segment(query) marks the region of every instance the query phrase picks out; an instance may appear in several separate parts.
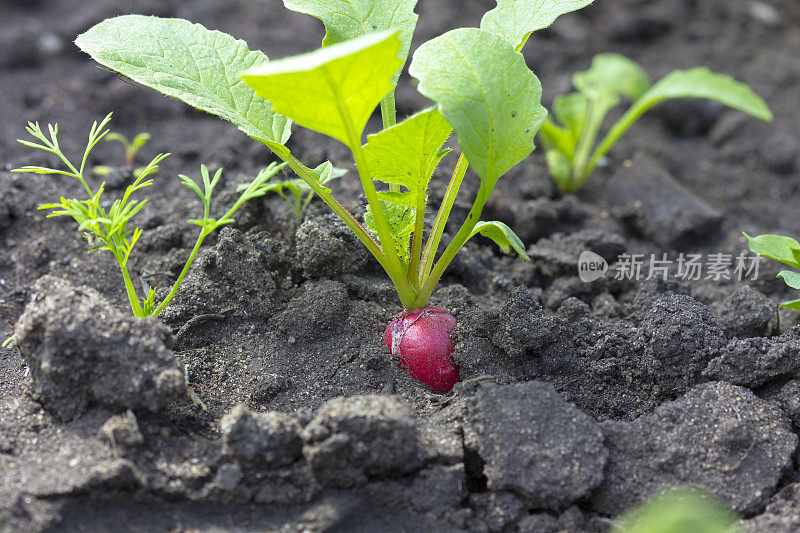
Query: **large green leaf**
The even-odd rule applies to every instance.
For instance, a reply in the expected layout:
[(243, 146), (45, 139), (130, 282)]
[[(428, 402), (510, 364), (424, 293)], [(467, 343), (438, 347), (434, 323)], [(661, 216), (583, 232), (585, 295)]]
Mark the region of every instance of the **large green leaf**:
[(474, 169), (485, 182), (490, 192), (498, 178), (533, 150), (535, 136), (546, 116), (546, 111), (541, 105), (541, 85), (536, 76), (528, 69), (522, 56), (503, 37), (480, 29), (464, 28), (451, 31), (424, 44), (416, 50), (409, 69), (411, 75), (419, 80), (418, 91), (437, 103), (440, 111), (456, 131), (462, 151)]
[[(284, 0), (284, 4), (288, 9), (314, 16), (322, 21), (326, 30), (323, 46), (339, 43), (377, 31), (393, 29), (399, 30), (401, 43), (400, 55), (405, 63), (418, 17), (414, 10), (417, 0)], [(393, 79), (396, 84), (399, 73), (399, 68)]]
[(748, 240), (748, 245), (751, 252), (764, 257), (775, 260), (796, 268), (800, 268), (800, 263), (796, 259), (791, 249), (800, 247), (800, 243), (796, 240), (792, 238), (784, 236), (768, 234), (752, 237), (745, 233), (743, 234)]
[(441, 159), (447, 152), (440, 150), (453, 129), (437, 109), (430, 109), (415, 114), (398, 124), (375, 134), (369, 135), (364, 150), (372, 177), (383, 182), (404, 186), (408, 191), (400, 194), (390, 193), (382, 195), (385, 200), (413, 207), (424, 207), (428, 184), (435, 169)]
[(631, 107), (627, 114), (638, 116), (651, 107), (665, 100), (675, 98), (704, 98), (713, 100), (766, 121), (771, 121), (773, 116), (764, 100), (754, 93), (748, 85), (737, 81), (727, 75), (715, 73), (704, 67), (698, 67), (687, 70), (678, 70), (674, 71), (657, 82)]
[(268, 62), (243, 73), (242, 77), (247, 84), (254, 88), (257, 94), (268, 99), (278, 111), (303, 126), (330, 136), (352, 147), (360, 145), (362, 132), (369, 117), (381, 100), (392, 88), (391, 79), (403, 61), (397, 55), (401, 43), (396, 32), (384, 31), (374, 33), (305, 54)]
[(246, 69), (267, 63), (267, 57), (261, 52), (249, 50), (246, 43), (222, 32), (209, 30), (202, 26), (185, 20), (137, 15), (126, 15), (105, 20), (79, 36), (75, 41), (78, 47), (98, 62), (142, 84), (204, 111), (217, 115), (233, 123), (249, 136), (282, 144), (288, 140), (290, 133), (290, 121), (275, 113), (270, 102), (255, 95), (254, 91), (240, 80), (239, 73)]
[(492, 240), (501, 248), (504, 254), (510, 254), (512, 249), (518, 253), (525, 261), (529, 261), (530, 259), (525, 250), (524, 245), (517, 235), (504, 223), (497, 221), (480, 221), (474, 228), (469, 238), (479, 234)]
[(580, 9), (592, 3), (593, 0), (497, 0), (497, 6), (485, 14), (480, 25), (481, 29), (503, 36), (518, 50), (522, 48), (532, 32), (542, 29), (552, 24), (560, 15)]

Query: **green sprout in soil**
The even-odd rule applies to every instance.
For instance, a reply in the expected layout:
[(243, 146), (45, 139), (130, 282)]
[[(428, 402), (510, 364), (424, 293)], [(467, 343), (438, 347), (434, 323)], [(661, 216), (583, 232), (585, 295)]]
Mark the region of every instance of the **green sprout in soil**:
[[(783, 278), (786, 285), (794, 289), (800, 289), (800, 245), (798, 241), (790, 237), (768, 234), (752, 237), (744, 233), (748, 241), (749, 250), (756, 254), (785, 264), (797, 270), (783, 270), (778, 273), (777, 277)], [(781, 306), (800, 311), (800, 298), (780, 303)]]
[[(275, 192), (289, 204), (293, 211), (295, 223), (299, 226), (302, 222), (307, 208), (314, 197), (314, 192), (304, 180), (300, 178), (293, 179), (274, 180), (265, 184), (267, 192)], [(341, 177), (347, 173), (345, 169), (335, 167), (327, 161), (314, 169), (310, 169), (310, 173), (316, 177), (320, 184), (324, 186), (330, 181)], [(243, 190), (250, 184), (243, 184), (236, 190)], [(266, 169), (260, 172), (256, 180), (260, 179), (260, 174), (270, 170)]]
[(221, 218), (212, 218), (211, 213), (212, 192), (221, 179), (221, 168), (211, 177), (205, 165), (201, 166), (201, 185), (185, 175), (180, 175), (183, 185), (195, 192), (203, 203), (203, 217), (187, 221), (200, 227), (198, 238), (179, 276), (168, 294), (156, 305), (156, 290), (147, 286), (146, 295), (140, 298), (133, 284), (128, 267), (131, 252), (142, 234), (141, 228), (129, 228), (130, 221), (146, 206), (147, 200), (134, 200), (134, 193), (152, 185), (153, 181), (148, 178), (158, 170), (158, 164), (170, 154), (159, 154), (146, 166), (126, 189), (122, 197), (110, 201), (103, 197), (105, 190), (105, 182), (93, 189), (85, 179), (86, 165), (92, 150), (100, 140), (107, 136), (108, 130), (104, 129), (111, 119), (112, 114), (108, 114), (100, 123), (93, 122), (86, 147), (79, 165), (75, 165), (62, 151), (59, 145), (57, 125), (48, 125), (48, 133), (44, 132), (38, 123), (28, 123), (27, 132), (38, 141), (18, 140), (25, 146), (54, 154), (63, 163), (63, 168), (51, 168), (36, 166), (24, 166), (11, 172), (27, 172), (46, 175), (63, 175), (79, 180), (88, 198), (84, 200), (62, 197), (58, 203), (42, 204), (38, 209), (49, 210), (48, 217), (71, 216), (89, 244), (90, 252), (106, 251), (112, 254), (120, 269), (132, 312), (136, 317), (157, 316), (172, 299), (189, 270), (205, 238), (219, 227), (233, 222), (232, 216), (247, 200), (264, 195), (267, 190), (264, 183), (282, 167), (273, 164), (260, 174), (257, 179), (245, 187), (236, 203)]
[(690, 487), (680, 487), (667, 490), (634, 507), (625, 513), (612, 530), (613, 533), (741, 533), (742, 530), (738, 523), (739, 518), (735, 512), (707, 491)]
[[(540, 138), (546, 150), (546, 158), (551, 176), (562, 192), (577, 192), (600, 161), (635, 121), (651, 108), (666, 100), (680, 98), (702, 98), (712, 100), (766, 121), (771, 121), (773, 117), (765, 102), (746, 85), (726, 75), (715, 73), (704, 67), (673, 71), (653, 85), (648, 75), (637, 63), (620, 54), (605, 53), (595, 56), (589, 69), (573, 74), (573, 84), (578, 91), (555, 97), (552, 110), (555, 120), (546, 120), (540, 131)], [(633, 102), (622, 117), (614, 123), (599, 143), (595, 144), (607, 113), (622, 102), (623, 97)]]
[[(118, 142), (123, 146), (125, 154), (125, 162), (126, 168), (132, 172), (134, 177), (138, 177), (145, 167), (134, 168), (136, 157), (140, 149), (151, 139), (151, 135), (145, 131), (138, 134), (131, 140), (121, 133), (111, 131), (105, 136), (104, 141), (109, 142)], [(93, 172), (99, 176), (106, 176), (111, 171), (111, 167), (104, 165), (98, 165), (93, 168)]]

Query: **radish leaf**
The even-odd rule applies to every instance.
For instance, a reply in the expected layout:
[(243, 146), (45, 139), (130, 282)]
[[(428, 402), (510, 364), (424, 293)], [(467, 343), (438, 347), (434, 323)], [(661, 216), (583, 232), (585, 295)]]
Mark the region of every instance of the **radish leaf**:
[[(321, 45), (326, 46), (342, 42), (374, 32), (384, 30), (398, 30), (401, 42), (400, 55), (405, 63), (418, 17), (414, 10), (417, 0), (284, 0), (284, 5), (288, 9), (321, 19), (327, 32)], [(397, 83), (399, 68), (393, 78), (393, 83)]]
[(651, 81), (648, 75), (636, 62), (620, 54), (608, 53), (602, 53), (595, 56), (589, 69), (573, 74), (573, 84), (579, 92), (588, 98), (597, 100), (602, 97), (617, 100), (619, 96), (624, 96), (632, 100), (638, 100), (651, 86)]
[(546, 111), (541, 105), (541, 85), (536, 76), (528, 69), (522, 56), (502, 37), (480, 29), (464, 28), (451, 31), (424, 44), (415, 51), (409, 70), (419, 81), (418, 91), (438, 104), (439, 110), (455, 129), (461, 147), (468, 161), (483, 180), (489, 193), (499, 178), (534, 149), (534, 137), (546, 116)]
[(782, 278), (786, 284), (788, 286), (795, 289), (800, 289), (800, 273), (796, 271), (786, 270), (781, 270), (777, 275), (777, 277)]
[(363, 147), (373, 179), (405, 187), (407, 191), (399, 193), (387, 192), (379, 194), (383, 200), (424, 210), (428, 184), (435, 169), (441, 159), (447, 152), (440, 149), (449, 136), (452, 130), (449, 124), (436, 109), (430, 109), (413, 115), (397, 125), (368, 136), (368, 143)]
[(343, 43), (333, 45), (305, 54), (268, 62), (241, 74), (247, 84), (254, 88), (256, 93), (272, 102), (276, 110), (294, 120), (297, 124), (337, 139), (352, 148), (361, 145), (361, 135), (369, 117), (385, 94), (392, 89), (391, 79), (403, 61), (396, 55), (401, 44), (396, 32), (375, 32)]
[(518, 253), (525, 261), (529, 261), (530, 259), (525, 250), (524, 245), (517, 235), (504, 223), (497, 221), (482, 221), (475, 225), (470, 237), (479, 234), (492, 240), (498, 245), (505, 254), (510, 254), (512, 249)]
[(486, 13), (481, 21), (480, 28), (502, 36), (508, 40), (519, 51), (524, 45), (532, 32), (545, 28), (551, 25), (560, 15), (580, 9), (592, 3), (593, 0), (497, 0), (497, 6)]
[(653, 85), (634, 105), (628, 113), (637, 117), (653, 106), (667, 99), (680, 98), (704, 98), (713, 100), (766, 121), (771, 121), (774, 117), (765, 102), (747, 85), (737, 81), (728, 75), (715, 73), (704, 67), (697, 67), (687, 70), (677, 70), (666, 76)]
[[(452, 132), (450, 125), (435, 108), (417, 113), (400, 123), (368, 137), (368, 142), (364, 147), (364, 153), (373, 179), (393, 185), (404, 187), (406, 191), (382, 191), (378, 193), (387, 220), (392, 230), (393, 240), (401, 260), (408, 262), (410, 237), (415, 230), (421, 231), (426, 204), (428, 184), (435, 169), (441, 159), (448, 151), (440, 149)], [(365, 220), (371, 230), (374, 223), (370, 209)]]
[(791, 309), (800, 311), (800, 299), (796, 299), (796, 300), (781, 302), (780, 306), (785, 307)]
[[(758, 255), (772, 259), (796, 268), (800, 268), (800, 243), (795, 239), (784, 236), (768, 234), (752, 237), (744, 232), (744, 236), (748, 239), (748, 246), (750, 251)], [(800, 272), (789, 270), (782, 270), (776, 276), (782, 278), (788, 287), (800, 290)], [(782, 302), (781, 306), (800, 311), (800, 299)]]
[(255, 95), (254, 91), (238, 78), (240, 71), (267, 63), (267, 56), (258, 51), (250, 51), (246, 43), (222, 32), (209, 30), (202, 26), (185, 20), (137, 15), (126, 15), (105, 20), (77, 37), (75, 44), (98, 62), (137, 82), (170, 96), (177, 98), (192, 106), (230, 121), (250, 137), (284, 144), (290, 136), (291, 122), (274, 111), (269, 101)]
[(800, 262), (798, 262), (792, 250), (796, 248), (800, 248), (800, 243), (796, 240), (792, 238), (778, 235), (767, 234), (756, 237), (752, 237), (745, 233), (743, 234), (748, 240), (748, 246), (751, 252), (769, 259), (775, 260), (796, 268), (800, 268)]

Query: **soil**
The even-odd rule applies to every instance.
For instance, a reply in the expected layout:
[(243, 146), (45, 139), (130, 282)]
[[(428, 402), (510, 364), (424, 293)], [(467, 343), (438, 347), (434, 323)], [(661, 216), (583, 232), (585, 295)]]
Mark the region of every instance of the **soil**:
[[(454, 357), (463, 379), (449, 395), (435, 394), (414, 381), (389, 358), (380, 336), (400, 305), (385, 275), (349, 233), (315, 200), (299, 229), (288, 206), (275, 195), (249, 205), (232, 226), (210, 237), (178, 295), (158, 321), (132, 319), (116, 265), (106, 253), (88, 254), (71, 221), (46, 218), (35, 206), (82, 192), (66, 178), (10, 173), (17, 166), (50, 162), (19, 144), (26, 121), (59, 122), (64, 151), (78, 154), (91, 123), (113, 110), (113, 129), (130, 136), (143, 130), (153, 134), (141, 157), (170, 151), (138, 220), (145, 233), (131, 260), (136, 283), (170, 286), (193, 243), (197, 200), (179, 184), (177, 173), (197, 175), (200, 162), (226, 169), (218, 206), (229, 205), (237, 187), (271, 160), (265, 150), (226, 124), (101, 69), (71, 44), (75, 36), (106, 17), (131, 12), (181, 17), (231, 33), (274, 58), (314, 49), (323, 35), (318, 20), (286, 11), (279, 1), (30, 0), (4, 2), (0, 12), (0, 339), (15, 333), (15, 346), (0, 350), (0, 518), (7, 531), (572, 531), (607, 532), (620, 512), (666, 487), (689, 484), (708, 488), (741, 514), (746, 531), (800, 531), (800, 468), (796, 454), (800, 429), (800, 329), (795, 312), (777, 309), (778, 302), (795, 297), (775, 276), (780, 267), (763, 261), (757, 280), (705, 279), (633, 280), (614, 280), (614, 263), (621, 254), (728, 254), (734, 257), (747, 249), (740, 232), (800, 235), (800, 106), (800, 4), (793, 0), (600, 0), (531, 38), (524, 54), (545, 88), (544, 102), (570, 89), (570, 73), (586, 68), (595, 52), (618, 51), (640, 62), (656, 79), (676, 68), (704, 65), (746, 82), (767, 100), (777, 119), (769, 125), (704, 100), (665, 103), (636, 123), (578, 195), (559, 195), (547, 175), (541, 150), (515, 167), (499, 184), (484, 216), (507, 222), (529, 247), (532, 263), (504, 256), (486, 240), (475, 240), (459, 255), (432, 299), (458, 319)], [(296, 127), (289, 145), (310, 166), (327, 159), (352, 171), (333, 187), (346, 206), (361, 213), (363, 201), (344, 146)], [(416, 45), (453, 27), (477, 25), (489, 1), (420, 0)], [(588, 249), (613, 263), (606, 277), (587, 284), (578, 279), (577, 260)], [(428, 105), (403, 78), (397, 99), (401, 116)], [(119, 145), (101, 144), (90, 163), (118, 165), (124, 160)], [(439, 205), (452, 155), (435, 176), (431, 204)], [(457, 202), (453, 217), (465, 216), (469, 197)], [(470, 173), (463, 190), (474, 191), (477, 178)]]

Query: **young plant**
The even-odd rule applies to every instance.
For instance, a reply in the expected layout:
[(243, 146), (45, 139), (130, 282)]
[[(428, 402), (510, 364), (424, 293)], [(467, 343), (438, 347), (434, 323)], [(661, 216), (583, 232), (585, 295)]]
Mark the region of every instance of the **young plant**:
[(237, 202), (219, 219), (210, 217), (212, 193), (221, 178), (221, 168), (211, 178), (205, 165), (201, 166), (202, 187), (188, 176), (180, 175), (183, 184), (199, 196), (203, 204), (203, 217), (187, 221), (201, 227), (200, 234), (178, 278), (165, 298), (157, 306), (155, 300), (155, 288), (147, 287), (145, 296), (140, 298), (133, 284), (128, 267), (130, 255), (143, 230), (137, 228), (130, 229), (129, 224), (133, 218), (146, 204), (148, 200), (133, 200), (133, 194), (153, 183), (148, 177), (156, 172), (158, 163), (170, 154), (159, 154), (150, 162), (127, 188), (122, 197), (113, 200), (107, 210), (104, 206), (109, 202), (103, 197), (105, 186), (102, 182), (95, 191), (86, 181), (85, 174), (87, 161), (92, 150), (109, 132), (104, 129), (113, 115), (109, 113), (100, 123), (94, 122), (91, 128), (85, 150), (79, 166), (74, 165), (62, 151), (59, 145), (57, 125), (48, 125), (49, 138), (37, 123), (28, 123), (27, 132), (38, 141), (18, 140), (23, 145), (54, 154), (65, 165), (63, 169), (34, 166), (24, 166), (11, 172), (27, 172), (46, 175), (63, 175), (79, 180), (89, 199), (83, 200), (61, 197), (60, 202), (40, 205), (39, 209), (51, 211), (47, 217), (70, 216), (78, 223), (78, 231), (82, 232), (90, 247), (90, 252), (106, 251), (111, 253), (120, 269), (132, 312), (136, 317), (157, 316), (174, 296), (187, 273), (206, 236), (221, 226), (233, 222), (232, 216), (246, 200), (266, 194), (265, 182), (282, 167), (273, 164), (243, 190)]
[[(785, 264), (797, 270), (783, 270), (778, 273), (777, 277), (783, 278), (786, 285), (794, 289), (800, 289), (800, 243), (796, 240), (789, 237), (767, 234), (752, 238), (744, 232), (744, 236), (748, 239), (749, 250), (756, 254)], [(781, 306), (800, 311), (800, 298), (780, 303)]]
[[(266, 192), (275, 192), (289, 204), (293, 210), (295, 222), (298, 226), (302, 223), (305, 211), (314, 197), (314, 192), (305, 181), (299, 178), (271, 181), (265, 184)], [(348, 171), (336, 167), (327, 161), (310, 171), (323, 186), (332, 180), (342, 177)], [(242, 184), (237, 190), (244, 190), (250, 184)], [(260, 172), (256, 180), (261, 179), (261, 173), (270, 171), (269, 168)]]
[[(637, 63), (620, 54), (605, 53), (595, 56), (589, 69), (573, 74), (573, 84), (578, 91), (555, 97), (552, 111), (556, 121), (547, 119), (540, 130), (540, 138), (546, 150), (546, 158), (551, 176), (562, 192), (577, 192), (602, 158), (639, 117), (654, 106), (668, 99), (683, 98), (704, 98), (718, 102), (766, 121), (771, 121), (773, 117), (765, 102), (746, 85), (736, 81), (729, 76), (712, 72), (703, 67), (674, 71), (652, 85), (648, 75)], [(606, 114), (621, 103), (623, 96), (633, 103), (620, 119), (613, 124), (599, 144), (595, 144)]]
[[(125, 162), (126, 168), (132, 172), (134, 177), (138, 177), (145, 167), (134, 168), (136, 157), (140, 149), (151, 139), (151, 135), (146, 132), (138, 133), (131, 141), (123, 134), (111, 131), (104, 138), (104, 142), (118, 142), (123, 146), (125, 153)], [(106, 176), (111, 171), (111, 167), (104, 165), (98, 165), (93, 168), (93, 172), (100, 176)]]
[[(418, 16), (414, 11), (417, 0), (283, 0), (287, 8), (319, 18), (327, 30), (320, 50), (275, 61), (231, 36), (184, 20), (130, 15), (105, 20), (78, 37), (76, 44), (100, 63), (140, 83), (230, 121), (250, 137), (264, 144), (342, 219), (386, 271), (394, 285), (405, 311), (387, 327), (386, 344), (410, 372), (441, 393), (451, 389), (459, 374), (451, 359), (454, 319), (445, 310), (427, 305), (433, 291), (456, 254), (470, 238), (479, 234), (495, 241), (505, 253), (513, 250), (527, 260), (523, 243), (504, 223), (480, 220), (483, 208), (501, 176), (533, 151), (535, 136), (547, 114), (541, 103), (541, 85), (519, 52), (531, 33), (552, 23), (560, 15), (588, 5), (593, 0), (549, 0), (545, 2), (502, 0), (482, 18), (481, 28), (458, 28), (423, 44), (414, 53), (408, 72), (418, 81), (418, 91), (436, 104), (396, 123), (395, 88), (409, 52)], [(363, 222), (338, 201), (314, 170), (302, 163), (286, 146), (293, 122), (342, 142), (351, 151), (368, 206)], [(443, 147), (454, 130), (459, 143), (460, 154), (427, 238), (423, 231), (431, 174), (449, 150)], [(441, 254), (436, 257), (447, 221), (469, 165), (481, 179), (470, 212)], [(364, 136), (368, 119), (379, 105), (384, 129)], [(425, 378), (433, 375), (446, 376), (442, 381)], [(408, 344), (413, 344), (413, 356), (406, 354)], [(403, 341), (413, 334), (414, 343)]]

